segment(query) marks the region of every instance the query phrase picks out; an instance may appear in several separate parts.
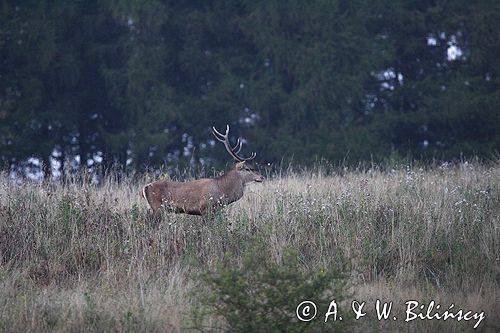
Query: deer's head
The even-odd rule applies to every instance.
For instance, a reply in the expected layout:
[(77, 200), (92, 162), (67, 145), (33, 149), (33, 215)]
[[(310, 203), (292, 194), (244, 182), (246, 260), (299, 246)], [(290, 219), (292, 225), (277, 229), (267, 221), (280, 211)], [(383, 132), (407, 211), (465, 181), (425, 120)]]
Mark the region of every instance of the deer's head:
[(237, 162), (234, 168), (244, 183), (253, 182), (261, 182), (265, 179), (264, 178), (259, 172), (248, 163), (244, 161), (240, 162)]
[(213, 134), (217, 140), (223, 143), (228, 153), (235, 159), (236, 163), (234, 169), (238, 175), (243, 181), (243, 183), (254, 182), (262, 182), (264, 178), (256, 169), (252, 167), (249, 161), (254, 159), (257, 155), (253, 152), (250, 157), (244, 158), (238, 155), (240, 151), (242, 146), (242, 142), (239, 137), (235, 146), (231, 147), (228, 136), (229, 136), (229, 125), (226, 125), (226, 130), (225, 135), (216, 130), (215, 127), (212, 127)]

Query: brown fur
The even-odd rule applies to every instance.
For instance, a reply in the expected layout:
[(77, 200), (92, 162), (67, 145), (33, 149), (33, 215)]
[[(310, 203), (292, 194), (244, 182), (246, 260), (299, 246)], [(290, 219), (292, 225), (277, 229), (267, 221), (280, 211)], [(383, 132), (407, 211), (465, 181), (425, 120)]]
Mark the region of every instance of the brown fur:
[(186, 182), (178, 182), (162, 180), (147, 184), (143, 189), (143, 196), (147, 201), (151, 208), (153, 213), (157, 214), (162, 206), (166, 207), (168, 211), (178, 213), (185, 213), (193, 215), (206, 215), (214, 212), (220, 208), (238, 200), (243, 196), (245, 184), (252, 181), (261, 182), (264, 176), (246, 166), (245, 162), (239, 162), (228, 172), (222, 176), (214, 179), (202, 179)]

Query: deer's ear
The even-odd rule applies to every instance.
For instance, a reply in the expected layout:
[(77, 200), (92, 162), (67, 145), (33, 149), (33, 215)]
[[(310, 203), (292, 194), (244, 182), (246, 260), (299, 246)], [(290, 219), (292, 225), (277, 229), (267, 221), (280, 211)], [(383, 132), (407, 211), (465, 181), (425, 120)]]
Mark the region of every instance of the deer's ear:
[(238, 170), (239, 171), (244, 169), (245, 167), (245, 163), (244, 161), (242, 162), (238, 162), (236, 165), (236, 170)]

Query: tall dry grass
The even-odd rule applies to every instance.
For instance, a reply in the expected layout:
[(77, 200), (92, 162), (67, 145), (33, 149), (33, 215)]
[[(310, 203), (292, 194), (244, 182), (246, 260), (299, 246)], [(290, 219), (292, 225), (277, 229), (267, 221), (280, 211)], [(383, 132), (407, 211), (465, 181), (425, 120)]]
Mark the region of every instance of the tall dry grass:
[[(141, 186), (146, 180), (125, 178), (118, 181), (110, 174), (99, 187), (72, 180), (65, 184), (17, 184), (4, 175), (0, 176), (0, 331), (10, 332), (125, 331), (178, 332), (192, 330), (191, 312), (198, 304), (195, 290), (201, 286), (197, 278), (199, 271), (215, 268), (217, 263), (226, 259), (238, 267), (244, 254), (256, 242), (263, 244), (269, 258), (280, 264), (287, 249), (296, 249), (303, 271), (312, 272), (326, 266), (348, 271), (353, 297), (370, 301), (383, 298), (397, 302), (409, 299), (434, 300), (449, 304), (453, 302), (465, 308), (486, 311), (486, 319), (480, 328), (494, 331), (499, 328), (500, 298), (500, 252), (499, 217), (500, 209), (499, 166), (484, 166), (466, 163), (455, 166), (425, 170), (408, 168), (383, 172), (375, 170), (346, 172), (340, 176), (323, 172), (288, 172), (264, 183), (249, 185), (244, 197), (208, 224), (193, 216), (165, 214), (159, 224), (150, 216), (145, 202), (140, 195)], [(434, 321), (404, 322), (379, 322), (370, 317), (354, 323), (353, 331), (406, 331), (471, 330), (471, 323)], [(205, 318), (205, 327), (220, 327), (221, 319)]]

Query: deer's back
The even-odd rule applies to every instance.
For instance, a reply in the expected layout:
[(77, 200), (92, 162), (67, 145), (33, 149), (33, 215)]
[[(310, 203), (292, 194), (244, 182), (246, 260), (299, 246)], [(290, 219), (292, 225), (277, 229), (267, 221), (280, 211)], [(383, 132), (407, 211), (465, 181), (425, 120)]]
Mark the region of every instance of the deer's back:
[(202, 214), (207, 207), (208, 203), (218, 192), (217, 187), (213, 179), (201, 179), (187, 182), (159, 181), (152, 184), (153, 186), (152, 190), (155, 195), (160, 198), (163, 203), (173, 209), (188, 212), (188, 213), (197, 215)]

